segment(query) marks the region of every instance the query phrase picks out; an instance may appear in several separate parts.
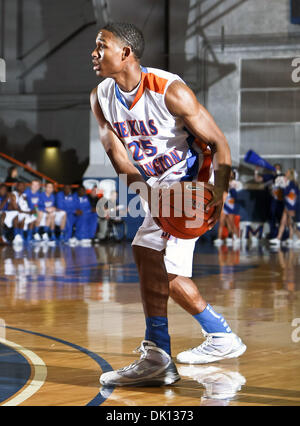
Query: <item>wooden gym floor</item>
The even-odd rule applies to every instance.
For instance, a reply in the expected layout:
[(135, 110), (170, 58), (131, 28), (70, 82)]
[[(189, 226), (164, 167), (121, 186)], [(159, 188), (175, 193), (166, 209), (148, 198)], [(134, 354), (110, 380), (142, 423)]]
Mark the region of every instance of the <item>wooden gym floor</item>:
[[(139, 344), (144, 334), (144, 322), (137, 276), (129, 243), (119, 244), (108, 243), (104, 245), (87, 248), (54, 247), (40, 246), (16, 251), (11, 247), (1, 247), (0, 297), (0, 405), (116, 405), (121, 406), (154, 405), (158, 406), (241, 405), (300, 405), (300, 328), (300, 287), (300, 250), (289, 250), (270, 252), (267, 247), (245, 247), (237, 251), (225, 247), (217, 249), (209, 245), (198, 245), (194, 259), (194, 279), (205, 297), (227, 320), (235, 332), (241, 336), (249, 350), (240, 358), (202, 366), (177, 365), (182, 378), (175, 386), (156, 388), (127, 388), (103, 389), (99, 384), (100, 372), (127, 365), (137, 358), (132, 352)], [(173, 357), (179, 351), (199, 344), (203, 340), (198, 323), (170, 300), (169, 318)]]

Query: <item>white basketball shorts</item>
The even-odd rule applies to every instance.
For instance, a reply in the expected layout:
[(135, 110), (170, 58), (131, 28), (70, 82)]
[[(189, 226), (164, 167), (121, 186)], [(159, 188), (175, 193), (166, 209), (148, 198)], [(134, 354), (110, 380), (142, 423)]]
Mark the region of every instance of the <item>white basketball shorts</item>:
[(13, 220), (18, 216), (19, 212), (17, 211), (6, 211), (2, 212), (5, 214), (4, 224), (9, 228), (12, 228), (13, 226)]
[(46, 226), (46, 221), (48, 214), (54, 214), (55, 216), (55, 225), (60, 226), (61, 223), (63, 218), (66, 214), (66, 213), (67, 212), (59, 210), (61, 211), (55, 211), (54, 213), (50, 213), (44, 212), (40, 223), (40, 226)]
[(168, 235), (166, 237), (161, 228), (154, 221), (148, 208), (143, 223), (137, 232), (133, 241), (132, 245), (142, 246), (159, 251), (165, 250), (165, 265), (168, 273), (187, 277), (192, 277), (193, 254), (196, 242), (198, 238), (190, 239), (181, 239)]
[[(192, 277), (193, 255), (196, 242), (199, 238), (187, 239), (180, 239), (165, 233), (162, 230), (156, 223), (152, 217), (148, 204), (142, 199), (141, 200), (145, 214), (144, 221), (138, 230), (132, 243), (132, 245), (142, 246), (159, 251), (165, 250), (165, 265), (168, 273), (186, 277)], [(171, 176), (163, 181), (168, 185), (169, 185), (179, 180), (175, 177), (171, 178)]]

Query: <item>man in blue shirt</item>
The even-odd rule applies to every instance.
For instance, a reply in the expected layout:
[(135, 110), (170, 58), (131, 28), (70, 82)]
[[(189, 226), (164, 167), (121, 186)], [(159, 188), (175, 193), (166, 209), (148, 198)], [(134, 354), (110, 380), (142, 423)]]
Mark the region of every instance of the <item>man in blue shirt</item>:
[(58, 209), (56, 206), (56, 202), (54, 192), (54, 185), (51, 183), (47, 183), (45, 187), (45, 192), (40, 193), (40, 198), (38, 206), (39, 212), (38, 218), (38, 222), (37, 226), (44, 227), (44, 232), (42, 236), (44, 241), (49, 241), (49, 235), (52, 242), (56, 242), (55, 229), (55, 225), (58, 225), (60, 227), (61, 233), (60, 237), (63, 238), (66, 225), (66, 212)]
[(14, 228), (14, 237), (13, 244), (23, 244), (24, 240), (24, 231), (27, 231), (26, 241), (29, 242), (32, 240), (32, 236), (33, 230), (35, 226), (36, 221), (35, 210), (32, 210), (28, 202), (26, 194), (25, 195), (26, 186), (24, 182), (18, 182), (16, 187), (16, 191), (12, 191), (10, 203), (14, 211), (18, 211), (18, 213), (14, 220), (13, 224)]
[(86, 190), (84, 186), (80, 186), (78, 190), (78, 197), (76, 214), (77, 216), (75, 235), (76, 238), (81, 241), (83, 245), (91, 243), (91, 239), (95, 237), (96, 232), (98, 223), (98, 218), (97, 213), (93, 212), (91, 204), (89, 198), (86, 193)]
[(72, 193), (71, 186), (69, 185), (65, 185), (62, 191), (59, 192), (56, 196), (56, 207), (61, 210), (66, 212), (66, 225), (64, 239), (65, 241), (69, 241), (72, 238), (73, 228), (78, 216), (76, 216), (76, 211), (78, 207), (78, 197), (77, 193)]
[[(36, 216), (38, 216), (38, 207), (40, 199), (40, 197), (41, 191), (40, 193), (41, 184), (40, 180), (36, 179), (35, 179), (33, 180), (32, 180), (30, 188), (28, 187), (25, 191), (25, 193), (28, 204), (32, 211), (35, 211)], [(38, 230), (36, 226), (35, 226), (33, 230), (33, 233), (35, 240), (40, 240), (41, 238), (39, 234), (38, 235)]]
[(34, 210), (38, 209), (38, 206), (40, 198), (40, 194), (41, 194), (40, 190), (41, 186), (41, 182), (37, 179), (33, 179), (31, 183), (31, 186), (26, 189), (25, 192), (29, 206), (32, 210)]
[(10, 196), (8, 192), (7, 186), (5, 184), (1, 184), (0, 187), (0, 244), (6, 244), (6, 240), (4, 236), (4, 223), (6, 216), (6, 212), (7, 212), (10, 201)]

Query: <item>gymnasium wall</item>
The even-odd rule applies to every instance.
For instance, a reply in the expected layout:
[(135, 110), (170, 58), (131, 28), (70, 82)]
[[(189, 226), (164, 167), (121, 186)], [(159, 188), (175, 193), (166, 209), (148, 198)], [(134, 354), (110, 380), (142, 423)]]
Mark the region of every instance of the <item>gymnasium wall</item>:
[[(231, 147), (233, 160), (236, 166), (249, 148), (256, 149), (262, 156), (269, 156), (271, 162), (282, 161), (285, 168), (290, 167), (300, 168), (300, 160), (295, 160), (295, 155), (299, 153), (299, 116), (294, 113), (299, 110), (298, 104), (300, 85), (292, 83), (291, 76), (293, 69), (291, 65), (292, 60), (299, 52), (299, 44), (300, 26), (290, 24), (290, 0), (229, 0), (213, 2), (190, 0), (187, 21), (191, 24), (186, 27), (180, 25), (181, 15), (180, 0), (171, 0), (171, 58), (172, 70), (183, 74), (185, 79), (196, 91), (200, 100), (209, 110), (227, 137)], [(267, 80), (264, 87), (257, 85), (258, 90), (264, 90), (260, 97), (253, 93), (254, 99), (251, 106), (243, 94), (256, 88), (255, 81), (265, 74)], [(243, 87), (242, 74), (248, 73), (249, 78), (253, 83), (251, 88)], [(274, 59), (285, 62), (280, 67), (271, 65), (263, 59)], [(262, 117), (255, 121), (253, 115), (247, 120), (253, 109)], [(261, 99), (273, 96), (269, 104)], [(276, 90), (273, 90), (274, 78), (278, 80)], [(288, 154), (290, 158), (283, 160), (283, 154)], [(281, 110), (288, 118), (282, 119)], [(261, 60), (260, 68), (255, 62)], [(253, 61), (252, 68), (249, 59)], [(241, 119), (242, 108), (244, 113)], [(265, 116), (268, 111), (269, 117)]]
[[(89, 93), (98, 83), (91, 64), (91, 53), (95, 46), (95, 39), (99, 28), (104, 25), (103, 16), (97, 24), (92, 0), (0, 0), (0, 56), (7, 61), (7, 83), (0, 83), (0, 152), (4, 152), (24, 161), (32, 161), (40, 169), (45, 167), (43, 144), (45, 140), (57, 140), (62, 144), (60, 149), (64, 162), (64, 168), (56, 167), (56, 159), (46, 170), (51, 177), (62, 182), (75, 181), (81, 178), (89, 163), (90, 147), (90, 116)], [(143, 8), (139, 7), (139, 0), (131, 1), (128, 9), (128, 2), (111, 0), (109, 4), (109, 19), (134, 21), (143, 28), (148, 47), (144, 57), (145, 63), (157, 67), (163, 67), (165, 59), (163, 53), (163, 13), (158, 2), (154, 5), (153, 0), (143, 1)], [(72, 158), (70, 168), (64, 157)], [(98, 164), (96, 173), (102, 172)], [(97, 140), (96, 151), (100, 144)]]
[[(141, 9), (139, 0), (13, 0), (0, 0), (0, 56), (7, 61), (7, 83), (0, 83), (0, 150), (25, 161), (30, 160), (42, 166), (42, 144), (44, 140), (58, 140), (61, 144), (61, 153), (74, 159), (69, 170), (58, 170), (53, 163), (51, 175), (61, 181), (78, 180), (87, 168), (89, 155), (93, 158), (92, 175), (103, 169), (103, 154), (95, 135), (89, 109), (89, 92), (97, 83), (90, 61), (90, 54), (94, 46), (95, 35), (105, 19), (134, 22), (142, 28), (145, 34), (147, 48), (142, 62), (146, 65), (165, 68), (168, 59), (170, 71), (180, 74), (196, 92), (199, 99), (208, 108), (228, 138), (236, 165), (244, 152), (243, 140), (246, 148), (253, 143), (264, 146), (264, 135), (260, 128), (251, 127), (251, 131), (240, 121), (241, 85), (241, 59), (260, 59), (272, 57), (293, 57), (299, 49), (298, 42), (299, 26), (289, 24), (289, 0), (272, 0), (272, 8), (269, 0), (226, 0), (222, 1), (170, 0), (169, 59), (165, 54), (165, 35), (164, 0), (145, 0)], [(287, 129), (280, 127), (280, 139), (297, 140), (299, 134), (293, 122)], [(107, 8), (104, 15), (100, 5), (107, 3)], [(98, 22), (97, 24), (94, 5), (98, 5)], [(290, 146), (291, 155), (296, 145)], [(263, 153), (269, 154), (268, 146)], [(278, 132), (275, 126), (271, 131)]]

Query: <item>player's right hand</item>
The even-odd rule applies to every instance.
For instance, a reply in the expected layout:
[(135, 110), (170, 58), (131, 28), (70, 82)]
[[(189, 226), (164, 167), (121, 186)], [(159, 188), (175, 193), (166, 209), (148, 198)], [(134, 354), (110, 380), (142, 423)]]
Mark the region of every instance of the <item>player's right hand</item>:
[(216, 186), (208, 183), (204, 183), (205, 188), (209, 190), (212, 193), (213, 197), (211, 201), (207, 204), (206, 208), (206, 212), (207, 212), (213, 207), (215, 207), (215, 210), (211, 217), (210, 217), (208, 221), (209, 229), (210, 230), (215, 226), (219, 219), (222, 211), (225, 200), (227, 196), (227, 192), (224, 192), (223, 189)]

